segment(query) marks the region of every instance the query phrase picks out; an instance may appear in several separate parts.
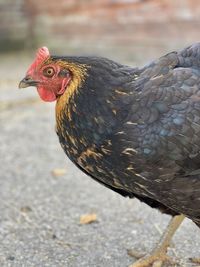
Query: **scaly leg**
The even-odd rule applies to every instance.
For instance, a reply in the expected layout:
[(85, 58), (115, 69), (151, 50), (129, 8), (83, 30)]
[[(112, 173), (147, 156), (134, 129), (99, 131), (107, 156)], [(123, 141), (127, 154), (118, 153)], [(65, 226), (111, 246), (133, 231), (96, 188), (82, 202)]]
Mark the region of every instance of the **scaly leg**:
[(169, 261), (169, 258), (166, 253), (167, 253), (167, 248), (169, 247), (170, 243), (171, 240), (176, 231), (184, 219), (186, 217), (183, 215), (179, 215), (172, 218), (158, 245), (152, 252), (151, 254), (144, 257), (139, 260), (128, 267), (142, 267), (157, 266), (161, 267), (163, 262), (168, 261)]

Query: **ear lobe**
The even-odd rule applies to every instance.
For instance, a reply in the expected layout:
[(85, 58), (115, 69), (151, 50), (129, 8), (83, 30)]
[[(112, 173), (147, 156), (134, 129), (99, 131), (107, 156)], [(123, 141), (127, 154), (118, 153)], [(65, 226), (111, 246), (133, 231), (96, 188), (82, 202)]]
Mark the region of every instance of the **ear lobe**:
[(66, 89), (69, 82), (70, 82), (71, 78), (72, 77), (68, 77), (63, 79), (61, 88), (57, 93), (58, 95), (62, 95)]
[(69, 77), (70, 75), (70, 74), (69, 70), (65, 69), (63, 69), (59, 72), (59, 76), (64, 77)]

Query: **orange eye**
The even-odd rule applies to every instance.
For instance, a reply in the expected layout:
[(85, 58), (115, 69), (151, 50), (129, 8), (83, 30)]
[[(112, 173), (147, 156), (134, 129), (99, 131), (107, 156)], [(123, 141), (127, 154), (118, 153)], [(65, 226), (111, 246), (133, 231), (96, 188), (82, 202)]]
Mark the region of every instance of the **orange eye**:
[(43, 71), (43, 75), (47, 77), (52, 77), (55, 73), (54, 69), (51, 67), (47, 67), (49, 68), (45, 68)]

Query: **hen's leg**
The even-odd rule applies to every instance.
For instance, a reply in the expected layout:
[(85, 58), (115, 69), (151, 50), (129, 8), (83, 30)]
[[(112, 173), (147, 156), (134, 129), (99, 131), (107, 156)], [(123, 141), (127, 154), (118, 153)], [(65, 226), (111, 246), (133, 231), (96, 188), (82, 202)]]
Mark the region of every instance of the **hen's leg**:
[(166, 253), (167, 253), (167, 248), (169, 247), (170, 243), (171, 240), (174, 234), (184, 219), (186, 217), (183, 215), (179, 215), (172, 218), (166, 230), (161, 238), (160, 242), (159, 242), (157, 247), (152, 251), (152, 253), (142, 258), (130, 266), (128, 267), (142, 267), (157, 266), (161, 267), (163, 262), (168, 261), (169, 261), (169, 258)]

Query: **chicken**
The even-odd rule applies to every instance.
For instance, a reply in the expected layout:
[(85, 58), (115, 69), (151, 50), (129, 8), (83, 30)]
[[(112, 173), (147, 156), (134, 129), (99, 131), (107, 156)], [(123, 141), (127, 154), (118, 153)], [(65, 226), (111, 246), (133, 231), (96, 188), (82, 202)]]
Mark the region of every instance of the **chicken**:
[(69, 158), (78, 168), (100, 183), (125, 197), (136, 198), (152, 207), (172, 216), (171, 222), (158, 247), (149, 255), (134, 263), (131, 267), (139, 267), (150, 266), (158, 261), (163, 262), (168, 259), (166, 253), (172, 237), (186, 215), (200, 228), (200, 42), (177, 52), (172, 52), (160, 58), (141, 68), (134, 68), (119, 64), (111, 60), (104, 58), (92, 57), (52, 56), (46, 47), (40, 48), (33, 63), (28, 70), (24, 79), (20, 82), (19, 87), (36, 86), (39, 96), (45, 101), (56, 101), (56, 130), (62, 147)]

